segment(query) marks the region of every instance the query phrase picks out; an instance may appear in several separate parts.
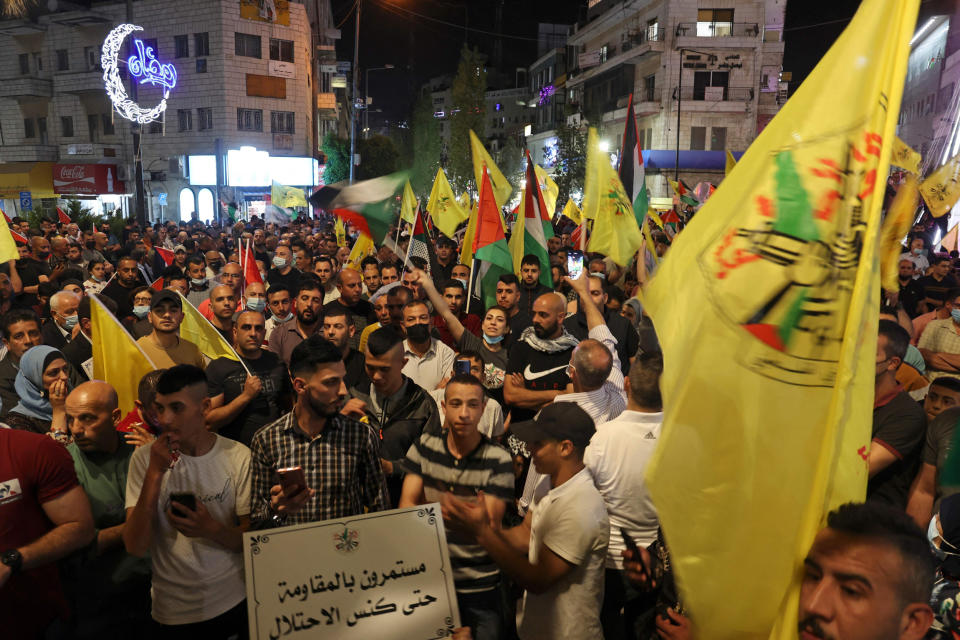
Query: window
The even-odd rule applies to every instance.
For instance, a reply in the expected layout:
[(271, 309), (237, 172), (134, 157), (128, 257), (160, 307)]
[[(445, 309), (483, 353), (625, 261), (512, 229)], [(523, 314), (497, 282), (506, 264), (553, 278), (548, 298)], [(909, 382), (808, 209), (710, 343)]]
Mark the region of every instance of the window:
[(39, 72), (43, 70), (43, 62), (41, 53), (37, 52), (32, 54), (36, 71)]
[(659, 25), (658, 18), (651, 19), (653, 20), (648, 20), (647, 25), (647, 40), (658, 40), (660, 31), (659, 30)]
[(728, 36), (732, 35), (734, 10), (732, 9), (698, 9), (697, 32), (697, 37), (713, 37)]
[(650, 101), (656, 101), (655, 95), (656, 77), (655, 75), (649, 75), (644, 78), (644, 99), (649, 102)]
[(690, 150), (705, 150), (706, 127), (691, 127), (691, 131)]
[(99, 142), (99, 115), (95, 114), (87, 114), (88, 125), (89, 141), (93, 143)]
[(249, 109), (237, 108), (237, 129), (243, 131), (262, 131), (262, 110), (256, 109)]
[(647, 128), (646, 131), (646, 139), (648, 146), (648, 148), (653, 148), (652, 128)]
[(187, 35), (178, 35), (174, 37), (175, 51), (175, 58), (180, 58), (189, 57), (189, 41)]
[(36, 135), (34, 124), (34, 121), (30, 118), (24, 118), (24, 138), (27, 139), (34, 138)]
[(88, 71), (100, 70), (100, 61), (99, 57), (100, 51), (99, 47), (88, 46), (84, 48), (84, 57), (86, 61), (86, 67)]
[(206, 32), (194, 34), (194, 55), (197, 57), (209, 56), (209, 34)]
[(101, 121), (103, 133), (105, 135), (115, 135), (115, 128), (114, 123), (112, 117), (112, 113), (108, 113), (104, 114), (101, 114)]
[(207, 223), (212, 222), (214, 214), (214, 198), (212, 190), (208, 188), (203, 188), (198, 192), (197, 201), (197, 213), (200, 220)]
[(179, 207), (180, 221), (189, 221), (193, 216), (196, 210), (195, 203), (195, 197), (193, 191), (189, 188), (184, 188), (180, 190), (178, 201)]
[(235, 33), (235, 55), (256, 58), (261, 58), (261, 38), (258, 36), (240, 33)]
[(198, 124), (198, 130), (207, 130), (212, 129), (212, 108), (197, 108)]
[[(721, 94), (721, 99), (726, 101), (729, 76), (729, 72), (723, 71), (696, 71), (694, 77), (693, 100), (716, 100), (716, 94)], [(722, 92), (718, 91), (708, 91), (706, 87), (718, 87), (722, 88)]]
[(280, 111), (271, 111), (271, 133), (286, 133), (291, 134), (295, 132), (295, 125), (294, 112)]
[(163, 134), (164, 126), (164, 121), (154, 121), (149, 124), (148, 131), (149, 134)]
[(178, 130), (182, 132), (185, 131), (189, 131), (193, 129), (192, 110), (188, 109), (177, 109), (178, 123)]
[(722, 151), (726, 149), (726, 134), (727, 130), (726, 127), (711, 127), (711, 138), (710, 149), (714, 151)]
[(155, 56), (159, 57), (159, 50), (158, 43), (157, 39), (153, 38), (145, 39), (142, 39), (145, 49), (148, 48), (152, 49)]
[(271, 38), (270, 41), (270, 59), (289, 62), (294, 62), (294, 56), (293, 41)]
[(19, 54), (19, 67), (21, 75), (29, 75), (30, 71), (29, 58), (29, 54)]
[(47, 144), (48, 140), (47, 133), (47, 121), (46, 117), (39, 117), (37, 120), (37, 128), (40, 140), (40, 144)]
[(599, 58), (601, 64), (607, 62), (608, 52), (608, 45), (603, 45), (599, 50), (600, 54)]
[(197, 58), (196, 61), (196, 73), (207, 73), (207, 58)]
[(73, 120), (71, 116), (62, 116), (61, 119), (61, 131), (63, 137), (73, 137), (74, 133), (73, 126)]
[(57, 67), (57, 71), (69, 71), (69, 64), (68, 49), (57, 49), (56, 52)]

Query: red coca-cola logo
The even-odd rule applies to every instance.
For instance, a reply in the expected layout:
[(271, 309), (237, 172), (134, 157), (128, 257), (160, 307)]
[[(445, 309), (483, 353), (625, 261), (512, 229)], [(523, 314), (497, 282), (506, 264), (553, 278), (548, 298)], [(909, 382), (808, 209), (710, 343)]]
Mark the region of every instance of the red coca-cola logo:
[(82, 165), (61, 165), (59, 168), (59, 173), (58, 178), (62, 180), (76, 180), (83, 179), (86, 175), (85, 167)]

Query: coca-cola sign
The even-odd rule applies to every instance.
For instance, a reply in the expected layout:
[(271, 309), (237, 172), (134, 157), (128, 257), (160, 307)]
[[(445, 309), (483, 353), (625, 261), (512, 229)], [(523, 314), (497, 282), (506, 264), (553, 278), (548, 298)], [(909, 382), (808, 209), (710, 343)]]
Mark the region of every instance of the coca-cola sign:
[(54, 192), (58, 194), (83, 194), (88, 195), (125, 193), (124, 184), (118, 180), (116, 164), (55, 164), (53, 170)]

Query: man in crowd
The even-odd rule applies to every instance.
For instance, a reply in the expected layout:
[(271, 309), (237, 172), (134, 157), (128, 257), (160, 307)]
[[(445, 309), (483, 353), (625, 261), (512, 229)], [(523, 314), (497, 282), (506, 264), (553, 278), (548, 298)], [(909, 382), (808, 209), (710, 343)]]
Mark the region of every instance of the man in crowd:
[(273, 332), (279, 325), (293, 318), (292, 305), (292, 295), (290, 290), (285, 285), (280, 284), (276, 285), (271, 285), (267, 293), (267, 304), (270, 312), (270, 316), (266, 321), (266, 341), (269, 342)]
[[(380, 440), (372, 428), (340, 413), (348, 395), (343, 379), (346, 372), (340, 350), (317, 334), (300, 343), (291, 353), (290, 374), (296, 399), (293, 410), (258, 432), (252, 441), (253, 475), (253, 511), (255, 520), (278, 526), (360, 515), (366, 511), (379, 511), (390, 507), (380, 461)], [(302, 469), (307, 486), (274, 483), (277, 470), (292, 467)]]
[(380, 274), (381, 286), (387, 285), (399, 281), (399, 270), (395, 263), (381, 263)]
[(404, 346), (406, 363), (403, 368), (403, 373), (421, 387), (428, 392), (436, 389), (452, 369), (456, 354), (452, 349), (431, 335), (430, 313), (426, 303), (418, 300), (406, 304), (403, 310), (403, 324), (406, 335)]
[(951, 257), (944, 255), (939, 255), (934, 259), (930, 274), (919, 278), (918, 286), (922, 288), (925, 302), (928, 309), (942, 307), (950, 291), (960, 286), (957, 280), (951, 273), (953, 265)]
[(918, 304), (923, 298), (923, 288), (914, 277), (915, 273), (915, 269), (913, 261), (907, 258), (901, 258), (899, 262), (898, 273), (898, 281), (899, 287), (898, 300), (910, 317), (912, 318), (918, 315)]
[[(336, 302), (350, 313), (352, 324), (356, 328), (350, 339), (350, 346), (356, 349), (359, 344), (360, 337), (364, 328), (366, 327), (373, 312), (373, 307), (369, 301), (362, 299), (362, 275), (352, 268), (345, 268), (338, 273), (336, 285), (340, 295)], [(326, 307), (333, 303), (327, 303)]]
[(200, 306), (204, 300), (208, 298), (212, 286), (206, 272), (206, 266), (204, 260), (201, 256), (193, 255), (187, 261), (187, 276), (190, 278), (189, 289), (187, 296), (187, 300), (196, 307)]
[(228, 343), (232, 343), (234, 322), (233, 317), (237, 307), (236, 294), (231, 286), (221, 284), (214, 287), (210, 290), (208, 304), (210, 315), (209, 320), (214, 327), (224, 338)]
[(931, 383), (923, 404), (927, 419), (927, 427), (921, 457), (922, 462), (909, 491), (906, 512), (922, 527), (927, 527), (933, 514), (937, 512), (942, 498), (957, 492), (957, 488), (940, 483), (940, 475), (945, 468), (948, 454), (960, 416), (960, 380), (942, 376)]
[(340, 304), (342, 299), (329, 304), (325, 307), (322, 328), (322, 335), (340, 351), (345, 367), (344, 381), (348, 389), (362, 384), (366, 378), (363, 354), (351, 346), (356, 332), (354, 324), (354, 317), (347, 308)]
[(21, 357), (29, 348), (42, 344), (42, 338), (38, 320), (34, 312), (26, 309), (14, 309), (0, 317), (0, 328), (3, 334), (3, 342), (6, 348), (6, 354), (0, 362), (0, 415), (5, 415), (19, 403), (19, 396), (16, 391), (14, 385), (17, 374)]
[[(441, 293), (449, 308), (451, 313), (455, 315), (465, 329), (479, 338), (481, 335), (482, 319), (475, 314), (465, 312), (466, 294), (466, 289), (460, 281), (451, 278), (443, 282)], [(450, 331), (444, 318), (438, 314), (434, 314), (432, 323), (439, 335), (442, 342), (452, 349), (456, 348), (456, 341)]]
[(181, 364), (164, 372), (159, 378), (154, 402), (162, 432), (151, 445), (138, 448), (132, 455), (126, 489), (127, 518), (122, 534), (126, 551), (138, 557), (150, 556), (152, 563), (152, 616), (165, 636), (217, 638), (245, 637), (248, 630), (242, 557), (242, 533), (250, 524), (250, 451), (245, 446), (206, 429), (205, 416), (209, 408), (207, 381), (201, 368)]
[(143, 281), (138, 268), (137, 259), (127, 256), (119, 259), (117, 263), (116, 276), (102, 291), (102, 295), (111, 298), (117, 305), (117, 318), (123, 318), (133, 315), (133, 305), (130, 296), (134, 289), (138, 287), (151, 284)]
[[(92, 302), (89, 297), (84, 297), (80, 302), (77, 310), (79, 331), (76, 338), (64, 347), (61, 351), (73, 369), (84, 379), (92, 379), (92, 342), (93, 336), (90, 307)], [(101, 301), (109, 309), (114, 306), (112, 300), (104, 297)]]
[(453, 277), (453, 268), (457, 261), (457, 243), (444, 235), (440, 235), (436, 242), (436, 269), (431, 275), (435, 282), (444, 282)]
[[(603, 315), (603, 321), (608, 327), (611, 334), (617, 338), (616, 348), (621, 368), (624, 374), (628, 373), (631, 360), (636, 355), (639, 344), (639, 336), (636, 330), (629, 321), (618, 313), (609, 311), (606, 306), (609, 297), (604, 288), (604, 281), (599, 277), (589, 274), (586, 281), (589, 295)], [(564, 327), (575, 337), (579, 340), (583, 340), (587, 337), (589, 330), (584, 307), (583, 297), (579, 297), (580, 302), (577, 313), (567, 316), (564, 321)]]
[(923, 235), (919, 234), (915, 234), (910, 239), (909, 250), (899, 256), (901, 260), (906, 259), (911, 261), (914, 266), (914, 278), (918, 279), (924, 276), (930, 265), (925, 247), (925, 240)]
[(314, 260), (314, 273), (319, 279), (323, 292), (323, 304), (326, 304), (339, 298), (340, 292), (337, 286), (337, 273), (335, 269), (333, 259), (329, 256), (325, 255), (321, 255)]
[(521, 261), (521, 280), (519, 305), (520, 309), (532, 315), (533, 313), (533, 305), (538, 298), (544, 294), (552, 292), (552, 289), (540, 283), (540, 276), (543, 266), (537, 256), (532, 254), (524, 255)]
[(79, 331), (77, 310), (80, 302), (80, 297), (69, 291), (59, 291), (50, 297), (49, 303), (51, 315), (50, 319), (45, 323), (41, 331), (44, 344), (62, 350), (76, 335)]
[(524, 330), (532, 324), (531, 315), (520, 308), (520, 284), (517, 276), (511, 273), (500, 276), (496, 285), (496, 296), (497, 304), (508, 311), (508, 321), (513, 339), (518, 339)]
[(277, 327), (272, 334), (269, 346), (270, 350), (278, 354), (283, 362), (289, 366), (291, 356), (294, 348), (306, 339), (320, 331), (321, 327), (322, 302), (323, 298), (322, 288), (319, 281), (312, 277), (305, 277), (300, 282), (294, 304), (295, 318)]
[(949, 317), (930, 321), (923, 330), (917, 345), (926, 363), (928, 378), (933, 379), (943, 375), (955, 377), (960, 377), (960, 287), (951, 290), (944, 306), (949, 312)]
[(296, 291), (299, 285), (301, 273), (293, 267), (293, 256), (290, 247), (286, 245), (277, 245), (272, 261), (272, 267), (267, 274), (267, 283), (271, 288), (280, 285), (284, 286), (290, 291)]
[[(232, 290), (236, 306), (233, 311), (240, 311), (243, 307), (243, 280), (242, 269), (238, 262), (228, 262), (222, 269), (217, 278), (221, 286), (227, 286)], [(208, 299), (203, 301), (197, 309), (202, 315), (212, 322), (214, 315), (211, 309), (212, 299), (212, 289), (211, 295)]]
[(364, 294), (369, 301), (381, 286), (380, 273), (380, 265), (376, 258), (372, 256), (368, 256), (361, 261), (361, 266), (364, 288)]
[(18, 262), (17, 269), (21, 279), (23, 288), (18, 300), (19, 305), (25, 307), (32, 307), (38, 303), (37, 295), (39, 285), (59, 277), (62, 272), (62, 268), (54, 273), (49, 262), (50, 252), (50, 245), (49, 240), (42, 236), (32, 236), (29, 243), (29, 254)]
[(265, 338), (265, 323), (262, 313), (247, 311), (238, 314), (232, 330), (232, 345), (242, 361), (224, 357), (211, 361), (206, 370), (210, 400), (210, 409), (207, 415), (207, 426), (221, 435), (249, 446), (256, 431), (280, 417), (281, 406), (289, 406), (289, 380), (285, 366), (276, 353), (261, 348)]
[(148, 318), (153, 329), (150, 334), (137, 340), (137, 344), (158, 368), (169, 368), (180, 364), (191, 365), (201, 368), (205, 366), (204, 358), (195, 344), (179, 336), (179, 329), (183, 320), (182, 299), (178, 293), (168, 290), (162, 290), (153, 296)]

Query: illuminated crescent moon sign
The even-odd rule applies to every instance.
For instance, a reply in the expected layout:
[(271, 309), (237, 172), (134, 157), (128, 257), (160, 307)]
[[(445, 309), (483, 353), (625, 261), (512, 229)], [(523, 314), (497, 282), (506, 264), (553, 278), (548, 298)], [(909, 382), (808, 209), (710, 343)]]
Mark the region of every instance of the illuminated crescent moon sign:
[(103, 43), (101, 54), (101, 65), (103, 69), (103, 79), (106, 91), (115, 109), (126, 119), (142, 124), (150, 123), (158, 119), (166, 108), (166, 102), (171, 90), (176, 86), (177, 76), (175, 67), (171, 64), (163, 64), (158, 61), (154, 50), (139, 39), (134, 41), (136, 53), (127, 60), (128, 73), (140, 84), (160, 85), (163, 89), (163, 97), (157, 105), (150, 109), (142, 108), (128, 96), (120, 75), (118, 65), (119, 53), (124, 40), (130, 33), (144, 30), (140, 26), (129, 24), (121, 24), (110, 31)]

